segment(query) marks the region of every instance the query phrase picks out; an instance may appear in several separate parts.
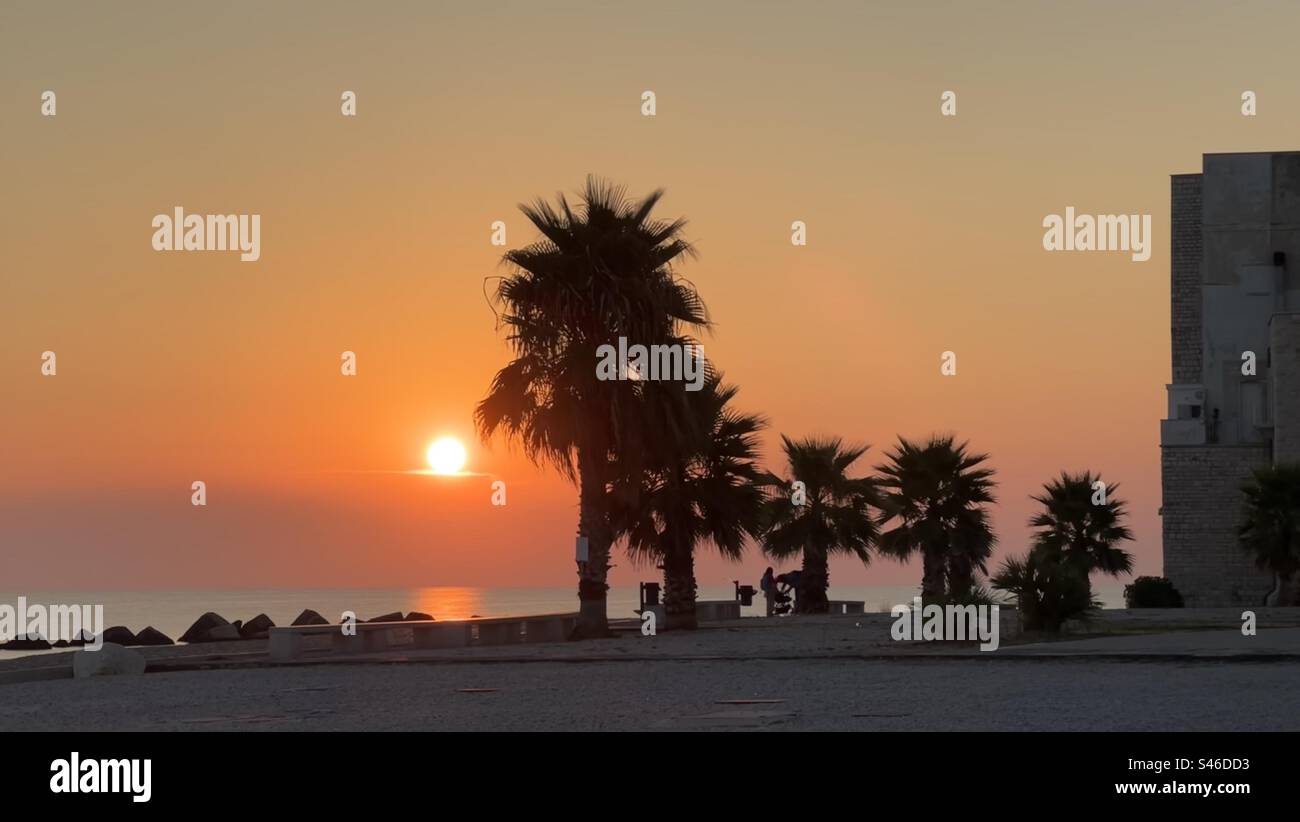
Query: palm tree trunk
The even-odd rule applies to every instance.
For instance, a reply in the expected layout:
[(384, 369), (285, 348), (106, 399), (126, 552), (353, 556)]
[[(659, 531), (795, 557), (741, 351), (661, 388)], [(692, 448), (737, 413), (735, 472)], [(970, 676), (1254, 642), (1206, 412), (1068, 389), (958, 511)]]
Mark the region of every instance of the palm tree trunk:
[(945, 581), (946, 565), (943, 555), (939, 551), (927, 549), (922, 552), (923, 564), (922, 598), (925, 603), (937, 602), (942, 600), (945, 594)]
[(695, 630), (698, 626), (696, 612), (696, 600), (697, 588), (694, 574), (693, 551), (674, 549), (664, 557), (665, 584), (664, 595), (664, 605), (667, 630)]
[(828, 562), (824, 551), (807, 548), (803, 551), (802, 573), (800, 579), (798, 598), (798, 613), (828, 613), (828, 602), (827, 593), (829, 582)]
[(572, 638), (577, 639), (606, 637), (610, 635), (607, 616), (607, 582), (612, 534), (609, 524), (602, 462), (592, 458), (590, 449), (580, 449), (578, 453), (580, 497), (578, 536), (588, 538), (588, 560), (579, 564), (578, 573), (579, 619)]
[(973, 586), (974, 580), (974, 571), (970, 558), (960, 554), (956, 554), (949, 558), (948, 581), (948, 594), (952, 601), (957, 601), (968, 594)]
[[(1087, 593), (1088, 600), (1091, 601), (1092, 597), (1091, 574), (1092, 568), (1089, 562), (1084, 558), (1088, 555), (1081, 551), (1068, 555), (1072, 558), (1066, 560), (1066, 564), (1069, 564), (1081, 578), (1083, 588)], [(1079, 559), (1073, 559), (1073, 557), (1079, 557)]]

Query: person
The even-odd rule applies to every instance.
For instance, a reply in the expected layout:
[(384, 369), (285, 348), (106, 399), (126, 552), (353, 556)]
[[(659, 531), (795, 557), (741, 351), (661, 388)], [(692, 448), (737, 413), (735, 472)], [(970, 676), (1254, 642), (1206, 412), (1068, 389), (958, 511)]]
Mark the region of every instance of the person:
[(775, 590), (774, 572), (773, 567), (768, 566), (760, 581), (760, 591), (764, 594), (766, 602), (766, 616), (772, 616), (774, 612), (775, 598)]
[(773, 569), (769, 566), (759, 585), (765, 596), (767, 604), (767, 616), (790, 614), (792, 609), (791, 598), (787, 593), (790, 589), (788, 585), (783, 586), (783, 582), (789, 574), (775, 575)]

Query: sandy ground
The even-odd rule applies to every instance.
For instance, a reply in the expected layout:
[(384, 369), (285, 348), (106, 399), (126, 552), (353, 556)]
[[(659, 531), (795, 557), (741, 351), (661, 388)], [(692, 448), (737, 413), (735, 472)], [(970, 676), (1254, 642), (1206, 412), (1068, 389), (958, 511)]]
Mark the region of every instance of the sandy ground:
[[(1129, 635), (1121, 621), (1110, 624), (1116, 635), (1041, 642), (1032, 637), (1013, 638), (992, 655), (958, 643), (900, 643), (889, 640), (887, 616), (744, 620), (694, 632), (645, 637), (633, 632), (599, 641), (339, 657), (319, 656), (291, 665), (269, 666), (263, 642), (146, 649), (151, 668), (144, 676), (14, 682), (41, 666), (52, 672), (71, 661), (68, 654), (11, 660), (1, 665), (0, 730), (679, 730), (698, 729), (893, 730), (1300, 730), (1300, 627), (1272, 627), (1246, 638), (1217, 617), (1185, 622), (1184, 630)], [(763, 700), (731, 705), (727, 700)]]

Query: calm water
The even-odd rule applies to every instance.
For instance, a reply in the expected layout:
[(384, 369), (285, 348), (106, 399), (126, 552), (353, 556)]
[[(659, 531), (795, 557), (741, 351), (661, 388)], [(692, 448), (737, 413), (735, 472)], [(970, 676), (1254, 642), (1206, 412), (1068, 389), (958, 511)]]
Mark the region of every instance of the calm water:
[[(312, 609), (337, 622), (344, 610), (352, 610), (362, 620), (395, 611), (421, 611), (441, 620), (575, 611), (578, 605), (574, 588), (507, 588), (433, 587), (403, 589), (304, 589), (108, 592), (31, 591), (20, 593), (32, 604), (103, 604), (105, 627), (123, 625), (135, 632), (150, 625), (176, 640), (203, 612), (214, 611), (229, 620), (247, 620), (264, 612), (278, 625), (287, 625), (305, 609)], [(867, 612), (886, 611), (895, 604), (909, 603), (918, 590), (915, 586), (843, 586), (830, 589), (830, 598), (865, 601)], [(609, 592), (608, 611), (611, 618), (634, 618), (638, 600), (637, 588), (613, 588)], [(1095, 592), (1108, 608), (1123, 607), (1123, 584), (1095, 582)], [(699, 599), (733, 599), (734, 588), (701, 586)], [(754, 607), (742, 608), (742, 616), (762, 616), (763, 599), (756, 595)], [(0, 602), (16, 608), (18, 593), (0, 593)], [(0, 658), (24, 655), (28, 652), (0, 652)]]

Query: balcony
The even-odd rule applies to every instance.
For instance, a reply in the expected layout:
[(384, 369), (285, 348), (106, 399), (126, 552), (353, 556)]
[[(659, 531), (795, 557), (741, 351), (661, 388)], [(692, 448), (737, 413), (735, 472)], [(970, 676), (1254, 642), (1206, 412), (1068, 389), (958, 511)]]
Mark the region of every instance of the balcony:
[(1203, 445), (1207, 443), (1207, 430), (1204, 418), (1188, 418), (1186, 419), (1177, 419), (1161, 420), (1161, 446), (1196, 445)]
[(1161, 445), (1202, 445), (1215, 440), (1215, 430), (1217, 423), (1207, 426), (1204, 410), (1205, 400), (1205, 390), (1202, 384), (1167, 384), (1168, 412), (1169, 419), (1161, 420)]

